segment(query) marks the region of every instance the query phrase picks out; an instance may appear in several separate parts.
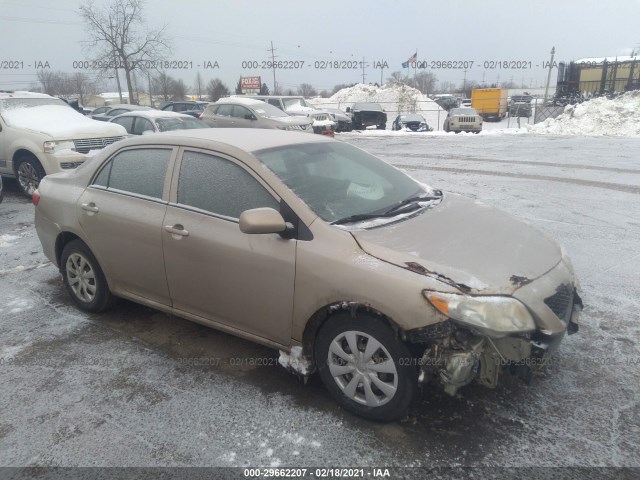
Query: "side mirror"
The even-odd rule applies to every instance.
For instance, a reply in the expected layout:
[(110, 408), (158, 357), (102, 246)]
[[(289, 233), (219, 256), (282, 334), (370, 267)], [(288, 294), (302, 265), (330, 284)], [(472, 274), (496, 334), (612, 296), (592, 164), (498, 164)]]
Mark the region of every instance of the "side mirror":
[(287, 228), (285, 221), (281, 214), (272, 208), (256, 208), (242, 212), (239, 219), (239, 227), (241, 232), (248, 234), (260, 234), (279, 233), (284, 232)]
[(252, 114), (246, 114), (244, 118), (248, 120), (256, 120), (256, 117)]
[(346, 109), (346, 113), (350, 113), (351, 111), (351, 107), (347, 107)]

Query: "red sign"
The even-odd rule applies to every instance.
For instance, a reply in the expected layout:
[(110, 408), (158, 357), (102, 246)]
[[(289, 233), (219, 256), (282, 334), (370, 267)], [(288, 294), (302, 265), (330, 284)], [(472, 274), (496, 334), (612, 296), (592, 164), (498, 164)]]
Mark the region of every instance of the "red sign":
[(241, 88), (244, 90), (255, 90), (255, 89), (259, 90), (261, 87), (261, 78), (260, 76), (257, 76), (253, 77), (241, 77)]

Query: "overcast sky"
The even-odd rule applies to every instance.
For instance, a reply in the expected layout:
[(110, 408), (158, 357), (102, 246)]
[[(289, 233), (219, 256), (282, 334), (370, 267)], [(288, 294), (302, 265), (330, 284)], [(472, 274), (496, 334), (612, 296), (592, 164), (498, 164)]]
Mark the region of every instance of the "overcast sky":
[[(541, 63), (549, 60), (551, 47), (555, 45), (557, 61), (591, 57), (629, 55), (632, 49), (640, 50), (640, 0), (592, 1), (555, 0), (527, 1), (506, 0), (464, 1), (460, 0), (350, 1), (254, 0), (156, 0), (147, 2), (145, 12), (147, 25), (152, 29), (167, 25), (166, 31), (174, 46), (167, 59), (183, 62), (187, 69), (173, 69), (166, 72), (192, 86), (199, 70), (205, 81), (218, 76), (232, 89), (240, 76), (259, 75), (272, 88), (273, 72), (259, 68), (243, 68), (243, 62), (269, 61), (271, 40), (276, 50), (277, 60), (288, 61), (292, 69), (276, 71), (276, 80), (286, 88), (294, 88), (301, 83), (310, 83), (320, 90), (333, 88), (336, 84), (362, 81), (362, 68), (342, 68), (366, 58), (365, 82), (380, 82), (381, 70), (373, 67), (386, 64), (381, 77), (386, 80), (390, 73), (402, 69), (401, 64), (417, 51), (419, 61), (458, 61), (475, 62), (469, 69), (425, 69), (436, 75), (439, 81), (462, 83), (463, 78), (489, 82), (512, 80), (517, 83), (541, 85), (547, 75)], [(77, 12), (80, 0), (0, 0), (0, 61), (22, 62), (19, 69), (0, 69), (0, 89), (23, 88), (36, 80), (35, 62), (48, 62), (51, 70), (74, 72), (74, 63), (92, 58), (82, 45), (88, 34)], [(514, 61), (527, 68), (486, 68), (496, 61)], [(338, 68), (329, 68), (328, 62), (339, 61)], [(109, 0), (96, 0), (96, 5), (109, 4)], [(218, 62), (219, 68), (203, 68)]]

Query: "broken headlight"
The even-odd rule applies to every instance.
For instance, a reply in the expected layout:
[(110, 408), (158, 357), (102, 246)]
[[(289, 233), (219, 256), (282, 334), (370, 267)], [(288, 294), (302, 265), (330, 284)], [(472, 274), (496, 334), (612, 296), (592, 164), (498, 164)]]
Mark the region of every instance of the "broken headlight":
[(535, 322), (526, 307), (516, 299), (504, 296), (473, 296), (424, 291), (424, 295), (437, 310), (454, 320), (472, 327), (492, 336), (502, 336), (512, 333), (521, 333), (535, 330)]

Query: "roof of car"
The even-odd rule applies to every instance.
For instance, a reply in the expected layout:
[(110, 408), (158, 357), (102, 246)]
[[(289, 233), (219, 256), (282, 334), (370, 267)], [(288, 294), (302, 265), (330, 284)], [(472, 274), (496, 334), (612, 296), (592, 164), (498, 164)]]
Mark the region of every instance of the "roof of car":
[(0, 93), (0, 98), (56, 98), (49, 95), (40, 93), (25, 91), (4, 91)]
[(266, 103), (263, 101), (258, 99), (239, 97), (227, 97), (219, 99), (215, 104), (224, 104), (233, 103), (245, 105), (263, 105)]
[(135, 110), (154, 110), (150, 107), (127, 104), (119, 104), (117, 105), (109, 105), (110, 109), (125, 109), (134, 111)]
[(112, 118), (118, 118), (122, 116), (135, 116), (149, 118), (168, 118), (172, 117), (187, 118), (191, 119), (195, 118), (189, 115), (171, 111), (166, 111), (150, 109), (151, 110), (136, 110), (121, 114)]
[[(281, 146), (294, 144), (317, 143), (329, 141), (335, 141), (323, 135), (316, 135), (303, 132), (283, 131), (271, 129), (215, 128), (207, 128), (203, 129), (181, 130), (155, 134), (152, 137), (153, 143), (164, 144), (181, 144), (206, 148), (209, 141), (227, 145), (248, 152), (252, 152)], [(151, 139), (150, 135), (122, 141), (131, 144), (148, 144)]]

